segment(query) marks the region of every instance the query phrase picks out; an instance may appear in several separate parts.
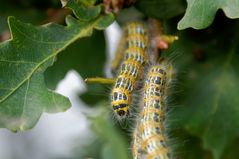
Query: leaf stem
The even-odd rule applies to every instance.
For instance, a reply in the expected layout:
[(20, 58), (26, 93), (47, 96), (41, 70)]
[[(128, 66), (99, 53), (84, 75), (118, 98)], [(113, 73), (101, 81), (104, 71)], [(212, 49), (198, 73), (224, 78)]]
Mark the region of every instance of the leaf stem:
[(114, 84), (115, 83), (115, 79), (105, 78), (100, 77), (96, 77), (94, 78), (86, 78), (85, 81), (87, 84)]

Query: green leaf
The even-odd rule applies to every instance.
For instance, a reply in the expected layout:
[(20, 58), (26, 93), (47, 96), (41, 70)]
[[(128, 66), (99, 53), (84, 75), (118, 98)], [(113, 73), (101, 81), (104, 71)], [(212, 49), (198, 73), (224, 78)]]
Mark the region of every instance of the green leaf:
[(181, 123), (186, 130), (191, 134), (196, 136), (202, 139), (203, 148), (212, 152), (214, 158), (217, 159), (221, 158), (225, 150), (231, 142), (239, 137), (239, 100), (238, 96), (239, 92), (239, 77), (238, 70), (239, 66), (236, 59), (239, 59), (238, 55), (234, 51), (233, 54), (229, 53), (227, 57), (223, 56), (219, 56), (213, 60), (207, 62), (200, 66), (196, 67), (189, 72), (191, 78), (185, 81), (188, 85), (191, 90), (186, 96), (187, 98), (184, 103), (185, 107), (176, 112), (180, 115), (176, 117), (181, 120)]
[(0, 127), (4, 127), (14, 131), (21, 131), (29, 129), (33, 127), (43, 112), (53, 113), (67, 110), (70, 105), (68, 99), (47, 89), (44, 83), (43, 73), (46, 68), (53, 64), (58, 53), (60, 52), (73, 42), (79, 38), (91, 35), (94, 28), (98, 28), (102, 29), (108, 25), (113, 21), (113, 15), (103, 16), (98, 16), (98, 17), (86, 22), (80, 21), (70, 16), (65, 17), (67, 26), (63, 26), (55, 24), (49, 24), (37, 27), (30, 24), (23, 23), (17, 20), (13, 17), (9, 17), (8, 21), (12, 39), (0, 44), (0, 72), (1, 76), (0, 85)]
[(234, 156), (239, 156), (238, 148), (239, 142), (239, 138), (238, 138), (232, 142), (233, 143), (229, 145), (231, 146), (228, 146), (223, 156), (221, 157), (224, 159), (233, 159), (236, 157)]
[[(34, 24), (40, 24), (38, 23), (44, 21), (46, 17), (46, 13), (45, 12), (41, 10), (37, 10), (32, 8), (27, 9), (23, 9), (19, 7), (4, 4), (1, 4), (0, 13), (0, 34), (8, 29), (7, 19), (9, 15), (16, 17), (17, 17), (18, 20), (26, 21), (30, 22)], [(26, 16), (27, 15), (29, 16)]]
[[(179, 40), (173, 44), (168, 51), (162, 54), (169, 54), (169, 59), (177, 55), (173, 61), (176, 71), (176, 81), (172, 88), (177, 92), (173, 96), (173, 101), (168, 103), (171, 108), (168, 121), (169, 127), (174, 134), (169, 134), (172, 138), (173, 142), (176, 146), (175, 156), (179, 158), (190, 159), (194, 158), (207, 159), (233, 159), (238, 155), (233, 156), (228, 154), (237, 154), (238, 144), (234, 140), (239, 138), (239, 121), (239, 111), (238, 107), (239, 103), (238, 97), (239, 89), (239, 66), (238, 62), (239, 56), (238, 51), (239, 45), (238, 41), (239, 37), (237, 33), (238, 24), (238, 20), (231, 20), (227, 18), (222, 14), (218, 14), (217, 18), (209, 28), (204, 30), (199, 30), (189, 29), (182, 31), (178, 31)], [(229, 36), (231, 40), (224, 40), (228, 38)], [(175, 107), (175, 104), (180, 106)]]
[(102, 19), (99, 21), (98, 22), (96, 26), (95, 25), (95, 29), (102, 30), (104, 29), (112, 23), (114, 19), (114, 15), (113, 14), (109, 14), (106, 16), (102, 16)]
[(182, 0), (138, 0), (136, 4), (136, 7), (141, 11), (148, 16), (156, 18), (168, 19), (176, 16), (183, 13), (185, 9), (184, 1)]
[[(97, 17), (101, 11), (101, 7), (100, 5), (96, 6), (89, 6), (89, 7), (85, 5), (80, 0), (78, 3), (74, 0), (68, 0), (66, 4), (65, 0), (61, 0), (64, 2), (62, 2), (64, 7), (71, 8), (78, 19), (81, 20), (87, 21)], [(77, 5), (78, 4), (80, 5)]]
[(185, 127), (188, 131), (195, 135), (202, 137), (204, 148), (212, 151), (215, 158), (219, 159), (228, 143), (235, 139), (235, 138), (239, 136), (239, 112), (239, 108), (237, 107), (239, 104), (239, 99), (236, 97), (239, 93), (239, 79), (232, 68), (225, 70), (217, 70), (205, 75), (198, 85), (192, 93), (193, 98), (189, 98), (191, 99), (187, 105), (189, 106), (186, 114), (183, 115), (187, 116), (187, 123), (186, 121)]
[[(103, 76), (104, 65), (106, 59), (105, 50), (106, 52), (104, 35), (102, 31), (96, 31), (89, 37), (82, 38), (78, 40), (62, 51), (62, 53), (57, 56), (57, 59), (53, 66), (48, 68), (45, 73), (46, 82), (48, 87), (52, 89), (55, 89), (59, 81), (63, 79), (68, 71), (72, 69), (76, 70), (83, 78), (99, 76)], [(91, 46), (96, 46), (94, 47)]]
[[(104, 68), (106, 57), (105, 53), (106, 51), (104, 35), (103, 31), (95, 31), (91, 37), (81, 38), (65, 49), (62, 53), (57, 56), (57, 60), (52, 67), (48, 68), (45, 73), (45, 77), (48, 88), (55, 89), (59, 81), (63, 79), (68, 71), (72, 69), (76, 70), (80, 74), (83, 79), (90, 77), (104, 77)], [(87, 91), (80, 95), (81, 100), (82, 100), (89, 105), (94, 105), (98, 102), (105, 99), (106, 100), (108, 99), (109, 87), (101, 85), (94, 84), (92, 85), (87, 85)]]
[(182, 18), (178, 24), (178, 29), (180, 30), (191, 27), (197, 29), (202, 29), (207, 27), (212, 23), (217, 11), (220, 9), (222, 9), (227, 17), (232, 19), (239, 18), (239, 1), (237, 0), (187, 0), (188, 5), (184, 17)]

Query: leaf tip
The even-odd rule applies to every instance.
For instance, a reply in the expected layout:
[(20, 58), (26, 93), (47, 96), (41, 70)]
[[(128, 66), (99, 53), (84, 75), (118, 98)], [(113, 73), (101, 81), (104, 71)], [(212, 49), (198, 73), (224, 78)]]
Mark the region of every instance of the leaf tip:
[(103, 30), (108, 27), (108, 26), (114, 22), (115, 18), (113, 14), (111, 13), (100, 17), (98, 21), (96, 26), (94, 27), (98, 30)]
[(192, 28), (198, 30), (206, 28), (211, 24), (205, 24), (207, 25), (201, 24), (203, 25), (199, 24), (189, 24), (183, 21), (179, 21), (178, 26), (177, 24), (177, 29), (180, 30), (189, 29), (187, 28)]
[(16, 21), (16, 18), (13, 16), (9, 16), (7, 20), (10, 30), (11, 28), (10, 27), (12, 23)]
[(177, 25), (177, 29), (179, 30), (183, 30), (187, 28), (189, 28), (189, 27), (185, 25), (183, 19), (179, 21)]
[(22, 131), (28, 130), (27, 129), (25, 124), (23, 124), (19, 126), (19, 130)]
[(14, 16), (9, 16), (8, 18), (8, 22), (9, 22), (16, 19)]
[(11, 25), (12, 27), (12, 25), (16, 20), (17, 19), (13, 16), (9, 16), (7, 20), (8, 25), (11, 37), (13, 37), (12, 30)]
[(11, 132), (16, 133), (18, 132), (16, 128), (9, 129)]

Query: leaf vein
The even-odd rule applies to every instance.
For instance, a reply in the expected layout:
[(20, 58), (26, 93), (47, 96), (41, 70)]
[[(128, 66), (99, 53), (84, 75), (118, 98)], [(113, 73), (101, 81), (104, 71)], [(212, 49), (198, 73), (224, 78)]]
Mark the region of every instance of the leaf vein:
[(47, 57), (43, 60), (41, 61), (43, 62), (41, 62), (37, 65), (33, 69), (26, 78), (21, 81), (23, 82), (21, 82), (14, 88), (13, 88), (11, 92), (10, 92), (4, 97), (0, 100), (0, 104), (1, 103), (5, 100), (14, 92), (23, 84), (29, 79), (30, 79), (30, 78), (35, 71), (44, 63), (51, 58), (55, 56), (56, 56), (56, 55), (58, 52), (55, 53)]
[(58, 106), (54, 96), (54, 93), (52, 93), (52, 95), (53, 101), (56, 107), (57, 109), (58, 107)]
[(25, 93), (23, 106), (22, 110), (21, 117), (22, 118), (25, 111), (25, 109), (27, 101), (27, 96), (29, 88), (30, 83), (30, 79), (27, 80), (27, 85)]
[(14, 61), (8, 60), (0, 59), (0, 62), (13, 63), (19, 63), (32, 64), (39, 64), (37, 62), (27, 61)]
[(17, 27), (13, 24), (11, 25), (21, 34), (27, 39), (28, 39), (34, 42), (46, 44), (52, 44), (50, 45), (55, 44), (63, 44), (67, 41), (54, 42), (46, 41), (38, 40), (31, 38), (26, 34), (23, 32)]

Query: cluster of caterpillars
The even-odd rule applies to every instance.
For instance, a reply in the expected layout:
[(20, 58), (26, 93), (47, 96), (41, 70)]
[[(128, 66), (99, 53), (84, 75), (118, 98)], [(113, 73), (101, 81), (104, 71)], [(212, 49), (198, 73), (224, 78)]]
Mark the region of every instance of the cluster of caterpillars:
[[(111, 94), (111, 104), (114, 112), (119, 119), (126, 119), (130, 114), (130, 110), (132, 99), (132, 94), (134, 90), (143, 89), (141, 100), (139, 103), (139, 113), (137, 117), (136, 125), (134, 131), (133, 138), (132, 151), (134, 159), (169, 159), (170, 155), (166, 140), (164, 124), (165, 120), (165, 111), (166, 99), (168, 95), (168, 90), (171, 79), (172, 81), (173, 68), (169, 61), (160, 57), (160, 55), (155, 55), (155, 49), (163, 49), (167, 48), (167, 45), (178, 38), (175, 36), (162, 35), (160, 34), (155, 36), (152, 32), (152, 28), (146, 27), (143, 23), (137, 22), (131, 22), (125, 27), (114, 59), (112, 63), (112, 71), (115, 72), (116, 76), (115, 80), (109, 79), (87, 79), (88, 82), (99, 81), (99, 83), (103, 83), (108, 80), (109, 83), (113, 83), (113, 86)], [(137, 86), (137, 82), (143, 83), (141, 87)]]

